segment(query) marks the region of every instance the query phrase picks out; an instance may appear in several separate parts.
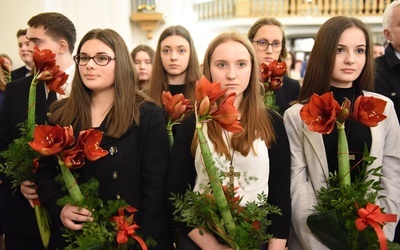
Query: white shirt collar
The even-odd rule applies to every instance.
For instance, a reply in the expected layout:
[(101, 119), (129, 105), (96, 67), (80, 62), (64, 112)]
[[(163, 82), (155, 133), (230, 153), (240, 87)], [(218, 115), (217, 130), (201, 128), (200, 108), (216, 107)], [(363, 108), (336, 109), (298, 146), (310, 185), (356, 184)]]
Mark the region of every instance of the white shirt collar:
[(62, 88), (65, 92), (65, 95), (61, 95), (57, 93), (57, 99), (59, 100), (65, 98), (69, 96), (71, 92), (73, 78), (75, 73), (75, 64), (72, 64), (69, 68), (64, 71), (67, 75), (68, 73), (68, 78), (66, 82), (62, 87)]
[(394, 49), (395, 55), (398, 56), (396, 57), (400, 59), (400, 52), (395, 50)]

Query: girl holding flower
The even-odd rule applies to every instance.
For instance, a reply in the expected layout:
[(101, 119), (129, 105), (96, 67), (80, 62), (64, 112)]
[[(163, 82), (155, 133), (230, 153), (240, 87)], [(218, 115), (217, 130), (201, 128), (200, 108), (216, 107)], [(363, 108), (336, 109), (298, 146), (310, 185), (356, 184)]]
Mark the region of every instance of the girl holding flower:
[[(269, 240), (268, 249), (284, 249), (288, 237), (290, 224), (289, 175), (290, 162), (289, 145), (281, 116), (276, 112), (264, 107), (260, 90), (258, 65), (252, 45), (247, 38), (236, 32), (222, 33), (211, 42), (206, 52), (203, 67), (205, 77), (211, 81), (221, 83), (221, 88), (228, 91), (224, 95), (236, 94), (233, 105), (240, 113), (240, 120), (243, 130), (233, 134), (224, 129), (216, 122), (205, 123), (202, 128), (218, 170), (226, 174), (232, 166), (233, 178), (226, 175), (222, 175), (222, 185), (228, 186), (233, 185), (238, 195), (243, 198), (240, 205), (245, 207), (246, 201), (257, 201), (257, 194), (263, 192), (268, 195), (268, 202), (281, 208), (282, 215), (273, 214), (269, 216), (273, 223), (265, 233), (272, 233), (274, 238)], [(181, 125), (176, 135), (171, 154), (167, 185), (168, 194), (184, 194), (189, 184), (196, 191), (200, 191), (210, 182), (205, 172), (203, 159), (195, 131), (195, 121), (194, 116), (189, 116)], [(200, 234), (199, 229), (182, 225), (182, 235), (179, 243), (181, 249), (230, 249), (227, 245), (220, 243), (214, 235), (203, 230), (204, 234)], [(174, 208), (170, 207), (172, 213)]]
[[(269, 66), (275, 59), (278, 62), (285, 62), (286, 58), (288, 54), (286, 46), (286, 39), (283, 24), (275, 18), (264, 17), (257, 20), (248, 31), (248, 38), (252, 43), (255, 50), (256, 56), (259, 64), (263, 63)], [(283, 77), (282, 81), (283, 83), (280, 88), (273, 90), (276, 98), (276, 104), (279, 109), (279, 113), (283, 114), (286, 109), (290, 107), (291, 102), (297, 99), (300, 89), (300, 85), (298, 81), (289, 77), (290, 67), (287, 67), (287, 73)]]
[(194, 42), (189, 31), (184, 27), (180, 25), (168, 27), (162, 32), (158, 41), (154, 59), (153, 68), (148, 87), (143, 90), (155, 100), (158, 105), (162, 106), (162, 100), (161, 96), (163, 91), (170, 91), (172, 95), (180, 93), (184, 94), (185, 97), (189, 99), (194, 103), (194, 91), (196, 82), (200, 77), (200, 67), (196, 51)]
[[(327, 187), (327, 180), (330, 174), (338, 171), (338, 130), (336, 126), (332, 126), (332, 131), (317, 133), (309, 130), (300, 115), (300, 111), (305, 104), (309, 103), (313, 94), (322, 95), (331, 91), (335, 100), (341, 105), (346, 97), (351, 103), (349, 110), (352, 114), (361, 111), (354, 108), (354, 104), (359, 96), (379, 98), (387, 103), (381, 115), (388, 117), (373, 127), (367, 126), (356, 120), (350, 119), (345, 122), (345, 132), (347, 137), (350, 156), (350, 167), (354, 166), (363, 159), (364, 144), (368, 148), (370, 155), (377, 158), (369, 168), (382, 167), (380, 172), (382, 176), (369, 177), (379, 179), (382, 189), (378, 194), (385, 196), (377, 201), (378, 205), (388, 214), (399, 214), (400, 208), (398, 201), (400, 197), (400, 148), (396, 144), (400, 139), (400, 129), (392, 102), (384, 96), (371, 92), (373, 88), (374, 71), (371, 40), (366, 25), (358, 19), (349, 17), (339, 16), (330, 19), (322, 25), (316, 36), (297, 104), (288, 109), (284, 115), (284, 121), (291, 147), (292, 164), (291, 169), (291, 200), (293, 209), (292, 218), (292, 232), (289, 238), (289, 248), (298, 249), (327, 249), (311, 232), (306, 223), (308, 216), (313, 212), (313, 208), (317, 203), (316, 193), (323, 187)], [(388, 223), (383, 228), (387, 239), (392, 240), (396, 223)], [(351, 169), (350, 175), (352, 181), (359, 171), (359, 166)], [(317, 119), (313, 126), (328, 126)], [(326, 106), (326, 111), (335, 106), (330, 101)]]
[[(109, 152), (106, 156), (92, 162), (86, 160), (83, 167), (70, 172), (79, 173), (78, 184), (86, 182), (91, 178), (96, 178), (99, 182), (99, 196), (104, 202), (108, 200), (122, 199), (139, 211), (135, 215), (136, 223), (141, 226), (140, 231), (144, 238), (151, 238), (157, 242), (157, 247), (149, 249), (173, 249), (172, 241), (169, 228), (165, 197), (165, 184), (167, 167), (169, 156), (169, 148), (163, 113), (163, 110), (137, 89), (138, 79), (127, 47), (121, 36), (113, 30), (107, 29), (95, 29), (88, 32), (82, 39), (77, 49), (77, 55), (73, 57), (77, 66), (70, 97), (57, 102), (52, 108), (52, 113), (49, 119), (50, 123), (65, 126), (72, 125), (75, 133), (92, 128), (103, 131), (104, 135), (99, 146)], [(41, 202), (49, 209), (53, 222), (52, 238), (56, 243), (53, 248), (63, 249), (66, 243), (60, 234), (65, 233), (58, 227), (61, 222), (64, 227), (74, 230), (81, 230), (85, 221), (93, 220), (90, 210), (68, 204), (62, 207), (57, 204), (57, 200), (66, 194), (61, 188), (60, 184), (54, 180), (59, 173), (58, 165), (56, 157), (48, 157), (42, 159), (35, 178)]]

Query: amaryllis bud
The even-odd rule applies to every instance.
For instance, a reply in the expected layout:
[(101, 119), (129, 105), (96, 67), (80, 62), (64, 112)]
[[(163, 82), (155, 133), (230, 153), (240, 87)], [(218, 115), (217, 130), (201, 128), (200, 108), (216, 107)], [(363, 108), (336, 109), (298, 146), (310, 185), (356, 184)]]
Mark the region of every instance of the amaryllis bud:
[(53, 72), (49, 70), (44, 70), (46, 71), (42, 71), (37, 77), (38, 80), (43, 81), (49, 81), (53, 79)]
[(343, 123), (350, 118), (351, 115), (350, 111), (350, 107), (351, 103), (349, 99), (347, 98), (345, 98), (343, 103), (342, 104), (341, 109), (337, 114), (337, 118), (336, 118), (339, 123)]
[(203, 116), (208, 115), (208, 114), (210, 110), (210, 102), (208, 96), (206, 96), (201, 102), (198, 109), (198, 114), (199, 116)]

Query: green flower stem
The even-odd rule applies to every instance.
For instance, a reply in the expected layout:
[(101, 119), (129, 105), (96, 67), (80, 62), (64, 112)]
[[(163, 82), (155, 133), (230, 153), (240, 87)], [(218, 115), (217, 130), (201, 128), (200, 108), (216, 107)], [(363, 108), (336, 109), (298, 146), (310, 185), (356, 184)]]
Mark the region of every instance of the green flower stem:
[(168, 137), (170, 149), (172, 148), (174, 141), (174, 139), (172, 129), (172, 125), (168, 125), (167, 128)]
[(76, 180), (70, 171), (65, 165), (63, 161), (59, 159), (59, 163), (61, 170), (62, 177), (67, 189), (73, 200), (79, 203), (83, 201), (84, 199), (84, 197), (76, 181)]
[(264, 98), (264, 102), (265, 106), (270, 108), (278, 112), (279, 112), (279, 108), (276, 104), (276, 99), (274, 91), (270, 90), (267, 90), (265, 93)]
[(50, 237), (50, 232), (49, 217), (47, 209), (40, 205), (35, 205), (34, 208), (35, 213), (38, 226), (42, 242), (45, 249), (47, 249), (49, 243)]
[[(215, 199), (217, 204), (229, 236), (232, 239), (234, 239), (236, 228), (234, 221), (227, 202), (226, 198), (224, 194), (223, 189), (218, 177), (217, 172), (213, 158), (202, 129), (202, 124), (197, 122), (196, 126), (197, 134), (201, 150), (202, 155), (207, 173), (208, 175)], [(232, 246), (234, 246), (234, 242), (227, 242)]]
[(28, 136), (33, 137), (33, 132), (35, 127), (36, 121), (35, 121), (36, 101), (36, 90), (38, 82), (36, 75), (34, 75), (34, 77), (31, 83), (29, 92), (28, 107), (27, 127), (28, 131), (27, 130)]
[[(38, 227), (43, 245), (46, 250), (49, 244), (50, 236), (50, 229), (48, 212), (43, 206), (39, 205), (35, 205), (34, 209)], [(33, 79), (30, 86), (28, 104), (27, 130), (27, 137), (33, 137), (33, 133), (35, 126), (36, 122), (35, 118), (36, 108), (36, 91), (38, 82), (37, 75), (34, 75)]]
[(338, 135), (338, 168), (340, 184), (342, 186), (351, 184), (350, 169), (350, 165), (349, 152), (346, 134), (344, 129), (345, 127), (344, 123), (337, 123)]

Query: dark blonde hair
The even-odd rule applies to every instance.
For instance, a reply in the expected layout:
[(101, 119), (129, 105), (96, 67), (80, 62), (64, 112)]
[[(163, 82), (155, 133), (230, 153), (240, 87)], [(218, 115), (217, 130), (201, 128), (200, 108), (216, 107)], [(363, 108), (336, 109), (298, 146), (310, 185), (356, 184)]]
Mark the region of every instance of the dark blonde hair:
[[(234, 41), (242, 44), (248, 51), (250, 55), (252, 68), (248, 86), (244, 92), (242, 101), (238, 109), (241, 114), (241, 124), (244, 130), (233, 135), (231, 142), (232, 147), (243, 155), (246, 156), (253, 147), (253, 143), (255, 139), (260, 138), (265, 141), (268, 148), (275, 140), (275, 136), (272, 124), (264, 106), (260, 93), (261, 89), (261, 85), (259, 82), (259, 74), (258, 65), (253, 46), (245, 36), (237, 32), (225, 32), (215, 38), (209, 45), (205, 53), (203, 68), (205, 77), (212, 81), (210, 68), (211, 58), (216, 48), (223, 43), (230, 41)], [(216, 122), (211, 122), (207, 124), (208, 126), (208, 133), (211, 141), (214, 145), (216, 151), (221, 154), (225, 154), (229, 159), (230, 155), (222, 137), (222, 129)]]
[[(140, 115), (139, 112), (140, 107), (148, 98), (138, 91), (135, 86), (138, 81), (138, 76), (134, 69), (133, 63), (126, 45), (122, 37), (116, 31), (109, 29), (93, 29), (86, 34), (82, 39), (77, 49), (77, 54), (79, 54), (83, 45), (90, 40), (98, 40), (104, 43), (114, 51), (115, 55), (115, 74), (114, 85), (115, 91), (113, 104), (106, 119), (107, 130), (106, 135), (115, 138), (119, 138), (134, 124), (139, 124)], [(79, 72), (79, 67), (77, 66), (72, 84), (72, 88), (70, 97), (57, 102), (51, 108), (55, 110), (50, 117), (50, 123), (58, 123), (62, 126), (72, 125), (75, 130), (78, 125), (80, 130), (91, 128), (92, 126), (90, 105), (91, 101), (91, 90), (84, 85)]]
[(195, 97), (195, 85), (197, 81), (201, 76), (199, 63), (194, 43), (190, 34), (187, 29), (180, 25), (171, 26), (164, 30), (160, 36), (158, 42), (155, 56), (153, 66), (152, 74), (150, 78), (149, 87), (146, 92), (151, 98), (155, 100), (158, 105), (161, 105), (162, 103), (161, 99), (162, 91), (168, 91), (169, 87), (168, 82), (168, 75), (162, 64), (161, 55), (161, 44), (163, 40), (170, 36), (174, 36), (175, 35), (183, 37), (189, 44), (190, 48), (190, 52), (189, 63), (186, 72), (185, 87), (184, 96), (189, 99), (194, 103)]
[(286, 60), (287, 53), (285, 32), (283, 26), (280, 21), (279, 22), (276, 18), (272, 18), (264, 17), (266, 18), (261, 18), (256, 21), (249, 30), (247, 35), (249, 40), (252, 42), (256, 34), (261, 27), (266, 25), (270, 25), (279, 27), (282, 33), (282, 39), (283, 47), (281, 51), (279, 56), (278, 61), (282, 62)]
[(154, 60), (155, 52), (151, 47), (147, 45), (142, 44), (137, 46), (131, 51), (131, 56), (133, 61), (134, 61), (137, 53), (141, 51), (142, 51), (146, 52), (149, 56), (151, 64), (153, 64)]
[(339, 39), (343, 32), (349, 28), (354, 27), (358, 28), (364, 33), (366, 41), (366, 60), (365, 65), (360, 75), (353, 83), (357, 91), (367, 90), (372, 92), (374, 81), (374, 63), (371, 38), (367, 26), (359, 19), (351, 17), (337, 16), (330, 19), (323, 24), (316, 35), (315, 40), (307, 65), (302, 87), (298, 98), (298, 102), (304, 103), (309, 101), (313, 93), (320, 95), (325, 93), (330, 90), (332, 74), (334, 69)]

